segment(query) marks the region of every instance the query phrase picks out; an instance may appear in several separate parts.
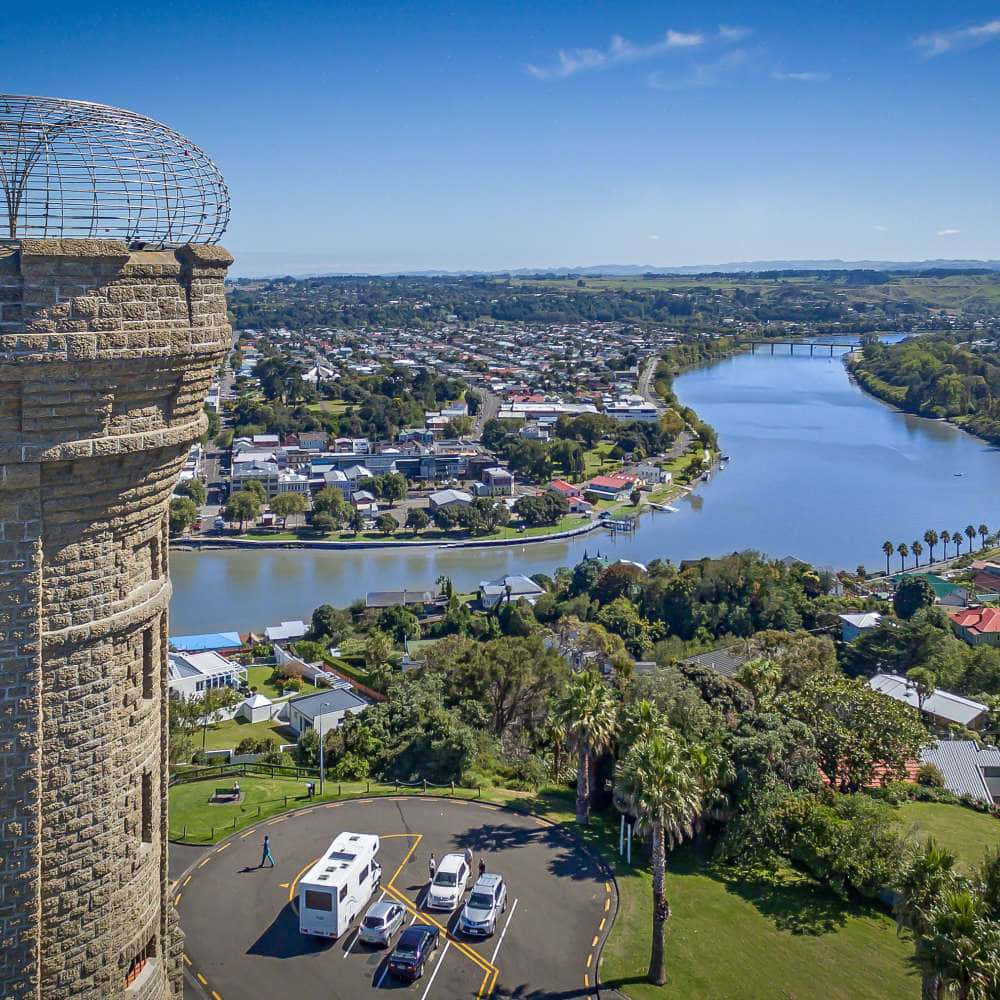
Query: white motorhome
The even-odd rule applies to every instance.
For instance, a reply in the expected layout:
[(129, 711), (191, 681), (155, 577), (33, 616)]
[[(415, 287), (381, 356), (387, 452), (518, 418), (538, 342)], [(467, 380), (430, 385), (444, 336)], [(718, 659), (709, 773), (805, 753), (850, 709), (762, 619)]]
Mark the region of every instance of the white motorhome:
[(332, 842), (322, 858), (313, 865), (299, 882), (298, 893), (300, 932), (304, 934), (335, 939), (342, 935), (366, 907), (381, 881), (381, 867), (375, 858), (380, 846), (380, 839), (377, 835), (343, 832)]

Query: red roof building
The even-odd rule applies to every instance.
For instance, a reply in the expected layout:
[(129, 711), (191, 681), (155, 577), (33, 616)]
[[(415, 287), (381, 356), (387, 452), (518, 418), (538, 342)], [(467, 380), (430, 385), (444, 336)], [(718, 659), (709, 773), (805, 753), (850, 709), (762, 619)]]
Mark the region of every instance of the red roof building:
[(971, 607), (959, 611), (948, 613), (954, 629), (960, 638), (973, 645), (981, 644), (1000, 645), (1000, 610), (986, 607)]
[(582, 492), (580, 488), (560, 479), (551, 481), (547, 490), (560, 494), (568, 499), (581, 496)]

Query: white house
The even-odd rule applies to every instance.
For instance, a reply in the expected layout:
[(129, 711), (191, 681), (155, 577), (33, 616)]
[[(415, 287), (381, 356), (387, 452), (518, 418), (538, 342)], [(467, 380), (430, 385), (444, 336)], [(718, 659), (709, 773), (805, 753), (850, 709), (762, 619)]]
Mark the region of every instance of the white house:
[(244, 719), (250, 723), (269, 721), (272, 716), (272, 701), (260, 693), (255, 693), (245, 700), (237, 709), (236, 717)]
[(877, 612), (858, 612), (838, 615), (841, 622), (841, 629), (843, 642), (852, 642), (865, 632), (872, 631), (880, 626), (882, 615)]
[(643, 462), (634, 467), (633, 472), (643, 483), (649, 486), (669, 484), (672, 479), (672, 473), (663, 469), (652, 463)]
[(288, 622), (284, 621), (278, 626), (269, 627), (265, 629), (265, 634), (268, 641), (274, 643), (285, 643), (304, 638), (308, 629), (307, 625), (301, 620)]
[(533, 604), (537, 597), (544, 593), (544, 589), (529, 578), (523, 575), (510, 575), (494, 581), (482, 581), (479, 586), (479, 597), (482, 608), (489, 610), (496, 607), (509, 598), (511, 603), (515, 603), (523, 598)]
[(277, 482), (277, 493), (298, 493), (304, 495), (308, 495), (309, 491), (309, 479), (307, 476), (292, 472), (283, 472), (279, 474)]
[(300, 736), (310, 728), (315, 728), (320, 735), (339, 727), (348, 715), (359, 714), (369, 708), (370, 702), (358, 693), (349, 682), (343, 681), (319, 692), (291, 699), (287, 704), (289, 725)]
[(246, 682), (247, 670), (241, 664), (231, 661), (212, 651), (193, 653), (168, 652), (168, 688), (171, 697), (187, 699), (202, 696), (207, 690), (223, 687), (236, 687)]
[[(980, 729), (987, 721), (989, 709), (986, 705), (941, 689), (937, 689), (924, 700), (922, 708), (923, 714), (944, 725), (955, 724), (971, 729)], [(873, 676), (869, 682), (872, 689), (918, 709), (919, 701), (916, 686), (904, 676), (880, 673)]]

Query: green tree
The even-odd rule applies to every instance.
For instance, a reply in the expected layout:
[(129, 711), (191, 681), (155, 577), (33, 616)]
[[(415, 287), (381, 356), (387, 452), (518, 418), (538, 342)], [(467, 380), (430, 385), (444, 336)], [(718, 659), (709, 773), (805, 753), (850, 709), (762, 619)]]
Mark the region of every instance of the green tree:
[(703, 809), (706, 796), (713, 784), (715, 771), (705, 747), (687, 744), (675, 731), (665, 727), (660, 731), (643, 737), (631, 747), (616, 769), (615, 794), (622, 810), (636, 815), (642, 828), (650, 830), (652, 842), (652, 936), (648, 979), (652, 984), (663, 985), (666, 980), (665, 931), (671, 908), (665, 890), (666, 842), (676, 843), (692, 833), (694, 823)]
[(232, 495), (222, 510), (222, 514), (228, 522), (240, 521), (240, 532), (245, 530), (246, 521), (256, 519), (260, 512), (261, 503), (256, 494), (245, 489)]
[(961, 530), (955, 530), (951, 536), (953, 544), (954, 542), (956, 553), (956, 558), (960, 553), (961, 546), (963, 543), (963, 536)]
[(331, 644), (338, 644), (350, 633), (351, 621), (350, 614), (346, 611), (336, 608), (329, 604), (322, 604), (315, 609), (312, 615), (310, 628), (306, 636), (309, 640)]
[(383, 513), (378, 516), (375, 521), (375, 528), (387, 536), (388, 536), (399, 530), (400, 525), (395, 517), (388, 513)]
[(951, 533), (947, 530), (941, 530), (940, 537), (944, 550), (944, 558), (947, 559), (947, 547), (951, 539)]
[(329, 514), (337, 526), (342, 524), (349, 518), (352, 508), (338, 488), (326, 486), (315, 495), (313, 502), (313, 509), (315, 514), (324, 513)]
[(935, 600), (935, 592), (924, 576), (907, 576), (900, 581), (893, 595), (893, 607), (897, 616), (903, 619), (909, 619), (921, 609), (932, 606)]
[(411, 530), (415, 535), (426, 528), (430, 523), (430, 518), (424, 509), (415, 507), (411, 507), (407, 513), (405, 526)]
[(198, 478), (192, 478), (179, 482), (174, 491), (175, 495), (189, 497), (197, 507), (201, 507), (205, 505), (207, 498), (207, 491), (205, 486)]
[(916, 959), (924, 975), (936, 978), (940, 986), (951, 987), (950, 992), (961, 1000), (985, 1000), (996, 996), (1000, 963), (1000, 947), (997, 922), (988, 918), (982, 899), (972, 888), (960, 884), (957, 888), (946, 888), (930, 905), (925, 933), (917, 940)]
[(364, 650), (365, 664), (369, 671), (375, 670), (383, 666), (388, 660), (393, 648), (392, 638), (386, 633), (378, 629), (372, 629), (366, 637)]
[(923, 550), (923, 546), (919, 540), (916, 540), (911, 543), (911, 550), (915, 559), (915, 566), (919, 567), (920, 563), (919, 560)]
[(909, 549), (906, 543), (899, 543), (896, 548), (897, 553), (900, 557), (901, 563), (901, 571), (905, 570), (905, 562), (906, 558), (909, 554)]
[(277, 495), (270, 503), (270, 509), (272, 513), (281, 518), (283, 530), (287, 525), (287, 517), (303, 515), (307, 509), (307, 500), (301, 493), (285, 492)]
[(352, 507), (348, 519), (348, 525), (350, 529), (354, 534), (358, 534), (363, 530), (365, 519), (361, 510), (356, 507)]
[(977, 532), (975, 527), (970, 524), (964, 529), (964, 533), (968, 539), (969, 550), (971, 553)]
[(600, 753), (609, 747), (614, 736), (617, 722), (617, 707), (611, 692), (601, 675), (591, 670), (584, 670), (572, 675), (556, 706), (556, 718), (566, 731), (568, 739), (575, 748), (578, 756), (576, 806), (577, 823), (589, 825), (591, 798), (591, 755)]
[(313, 530), (319, 534), (327, 535), (336, 529), (338, 526), (333, 517), (328, 513), (322, 512), (314, 513), (311, 524)]
[(934, 563), (934, 547), (938, 544), (939, 538), (938, 533), (931, 529), (929, 529), (924, 533), (923, 538), (924, 542), (928, 545), (929, 551), (929, 562)]
[(408, 491), (408, 484), (405, 476), (397, 472), (389, 472), (380, 478), (379, 487), (379, 496), (394, 503), (405, 499)]
[(981, 549), (985, 548), (986, 541), (989, 535), (989, 528), (985, 523), (981, 523), (978, 527), (978, 533), (981, 538)]
[(906, 678), (913, 685), (918, 701), (918, 711), (922, 713), (927, 700), (935, 691), (937, 687), (937, 678), (935, 673), (927, 667), (914, 667), (907, 671)]
[(640, 503), (641, 497), (641, 492), (638, 488), (634, 488), (629, 495), (630, 502), (632, 506), (636, 506)]
[(890, 558), (895, 551), (894, 545), (889, 541), (885, 541), (882, 546), (882, 550), (886, 558), (886, 576), (890, 575), (890, 567), (889, 562)]
[(196, 520), (198, 512), (193, 501), (187, 497), (181, 497), (170, 500), (169, 517), (169, 530), (171, 535), (179, 535), (184, 533)]
[(249, 479), (243, 486), (243, 491), (249, 492), (256, 496), (260, 507), (262, 507), (267, 501), (267, 493), (262, 483), (256, 479)]

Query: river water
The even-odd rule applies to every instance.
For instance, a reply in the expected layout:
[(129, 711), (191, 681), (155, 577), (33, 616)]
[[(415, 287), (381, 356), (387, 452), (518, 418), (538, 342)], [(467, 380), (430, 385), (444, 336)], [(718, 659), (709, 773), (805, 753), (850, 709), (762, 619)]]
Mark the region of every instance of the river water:
[(305, 617), (320, 603), (345, 606), (369, 590), (425, 587), (447, 573), (459, 590), (474, 590), (479, 582), (513, 572), (551, 572), (559, 566), (576, 564), (587, 551), (646, 562), (656, 557), (677, 560), (753, 548), (777, 557), (792, 555), (820, 566), (854, 569), (860, 562), (872, 570), (885, 565), (880, 545), (887, 539), (910, 544), (929, 528), (952, 531), (984, 522), (997, 530), (1000, 456), (995, 448), (947, 424), (900, 413), (870, 397), (849, 381), (840, 357), (812, 356), (801, 345), (789, 356), (787, 346), (726, 360), (675, 379), (676, 395), (717, 429), (722, 451), (732, 459), (690, 498), (676, 502), (679, 512), (646, 514), (636, 535), (614, 539), (602, 530), (568, 541), (489, 549), (410, 549), (346, 551), (285, 550), (175, 551), (170, 556), (174, 589), (170, 625), (171, 633), (259, 629), (283, 620)]

